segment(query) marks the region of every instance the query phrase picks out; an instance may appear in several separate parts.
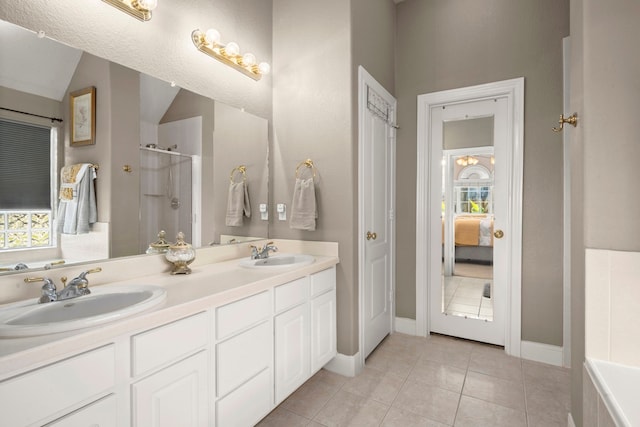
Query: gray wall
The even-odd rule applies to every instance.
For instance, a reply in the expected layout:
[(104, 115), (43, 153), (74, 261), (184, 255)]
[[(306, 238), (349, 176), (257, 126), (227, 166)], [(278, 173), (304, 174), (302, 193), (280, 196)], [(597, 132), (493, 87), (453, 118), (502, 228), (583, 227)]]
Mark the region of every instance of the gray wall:
[(397, 316), (415, 318), (415, 260), (411, 255), (415, 252), (416, 108), (416, 95), (525, 76), (525, 98), (522, 307), (522, 340), (562, 346), (562, 137), (550, 131), (562, 109), (562, 38), (569, 34), (569, 1), (546, 0), (519, 2), (508, 0), (477, 1), (473, 0), (407, 0), (397, 5), (396, 95), (399, 101), (400, 128), (398, 132), (398, 193), (397, 197), (398, 217)]
[(319, 216), (316, 231), (310, 232), (291, 230), (288, 223), (273, 219), (270, 225), (270, 237), (336, 241), (340, 244), (340, 262), (337, 271), (338, 352), (351, 356), (358, 351), (357, 212), (357, 66), (362, 64), (389, 90), (393, 90), (393, 70), (394, 8), (392, 0), (303, 2), (292, 0), (273, 0), (273, 142), (270, 160), (272, 203), (291, 203), (295, 167), (302, 160), (311, 157), (317, 168), (316, 190)]
[(626, 0), (614, 0), (607, 2), (596, 0), (571, 0), (571, 19), (572, 67), (571, 97), (572, 107), (580, 116), (571, 151), (572, 183), (572, 227), (572, 405), (571, 412), (577, 426), (582, 426), (582, 381), (581, 368), (584, 361), (585, 334), (584, 323), (584, 271), (585, 265), (584, 248), (640, 251), (640, 222), (637, 214), (640, 204), (636, 189), (636, 160), (640, 154), (640, 131), (636, 117), (640, 107), (640, 79), (640, 57), (635, 54), (640, 36), (638, 21), (640, 14), (640, 3)]

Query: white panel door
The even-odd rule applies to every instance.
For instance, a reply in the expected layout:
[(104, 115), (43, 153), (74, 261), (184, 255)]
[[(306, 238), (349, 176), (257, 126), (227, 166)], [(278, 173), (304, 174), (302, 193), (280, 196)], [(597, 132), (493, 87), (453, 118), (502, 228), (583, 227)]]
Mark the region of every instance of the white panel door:
[(133, 425), (137, 427), (203, 427), (208, 425), (208, 401), (207, 356), (206, 352), (202, 351), (186, 359), (134, 384), (132, 388), (132, 399)]
[(386, 121), (367, 108), (361, 128), (364, 133), (363, 189), (364, 193), (363, 215), (364, 219), (364, 235), (359, 237), (363, 239), (364, 255), (363, 311), (364, 347), (364, 357), (367, 357), (391, 330), (393, 313), (392, 292), (392, 219), (393, 197), (392, 189), (393, 171), (393, 140), (395, 136), (395, 129)]

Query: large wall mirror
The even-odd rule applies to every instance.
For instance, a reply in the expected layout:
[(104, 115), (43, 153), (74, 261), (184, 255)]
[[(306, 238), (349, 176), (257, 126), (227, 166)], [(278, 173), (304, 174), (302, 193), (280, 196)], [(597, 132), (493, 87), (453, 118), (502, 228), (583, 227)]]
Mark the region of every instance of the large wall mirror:
[[(171, 243), (181, 230), (196, 247), (224, 244), (268, 237), (268, 221), (260, 218), (260, 205), (268, 203), (268, 120), (246, 112), (46, 38), (41, 39), (33, 32), (0, 20), (0, 33), (4, 40), (12, 40), (0, 47), (0, 122), (5, 124), (0, 130), (3, 138), (17, 138), (23, 125), (47, 130), (50, 155), (42, 160), (43, 166), (35, 166), (35, 157), (21, 149), (10, 148), (3, 142), (0, 152), (14, 151), (12, 165), (1, 163), (11, 184), (0, 186), (0, 268), (13, 270), (20, 262), (31, 268), (41, 268), (60, 260), (70, 263), (144, 254), (162, 229)], [(58, 205), (62, 168), (75, 164), (91, 164), (96, 166), (95, 192), (97, 220), (88, 233), (57, 233), (54, 220)], [(71, 106), (69, 94), (91, 87), (95, 87), (95, 144), (70, 145)], [(33, 190), (45, 186), (44, 197), (51, 201), (49, 217), (46, 208), (23, 202)], [(246, 201), (240, 206), (229, 206), (229, 192), (246, 188)], [(48, 171), (43, 178), (31, 178), (30, 169)], [(63, 122), (55, 122), (45, 117), (62, 118)], [(19, 112), (30, 113), (44, 117), (29, 116)]]

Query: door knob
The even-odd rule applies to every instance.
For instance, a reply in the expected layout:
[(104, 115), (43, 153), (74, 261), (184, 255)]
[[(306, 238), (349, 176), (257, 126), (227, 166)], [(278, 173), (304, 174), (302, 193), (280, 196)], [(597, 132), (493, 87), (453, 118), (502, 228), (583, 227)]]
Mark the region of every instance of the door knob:
[(494, 236), (499, 239), (500, 239), (504, 236), (504, 232), (501, 230), (497, 230), (494, 232)]
[(374, 232), (372, 233), (368, 231), (367, 232), (366, 236), (367, 240), (371, 240), (371, 239), (375, 240), (377, 238), (377, 234)]

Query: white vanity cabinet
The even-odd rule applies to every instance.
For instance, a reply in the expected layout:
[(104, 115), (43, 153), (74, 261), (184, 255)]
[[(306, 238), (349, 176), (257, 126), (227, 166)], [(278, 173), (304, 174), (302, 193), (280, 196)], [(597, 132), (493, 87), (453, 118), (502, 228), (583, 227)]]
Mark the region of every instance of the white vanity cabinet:
[(204, 427), (208, 425), (208, 354), (207, 350), (209, 331), (209, 313), (202, 312), (135, 335), (131, 337), (131, 364), (134, 381), (131, 387), (131, 406), (133, 427), (166, 427), (179, 425), (186, 427)]
[(190, 427), (208, 427), (207, 364), (207, 354), (204, 350), (200, 352), (162, 370), (133, 384), (131, 392), (132, 396), (133, 426), (140, 427), (169, 427), (173, 426)]
[(275, 353), (275, 379), (276, 405), (280, 403), (336, 355), (336, 323), (335, 268), (331, 268), (277, 287), (275, 289), (275, 314), (274, 325)]
[(216, 342), (215, 347), (215, 363), (216, 367), (215, 384), (215, 410), (217, 427), (237, 426), (252, 426), (272, 410), (273, 404), (273, 325), (271, 309), (271, 292), (265, 291), (241, 300), (219, 307), (215, 309)]
[[(6, 380), (0, 383), (0, 400), (2, 407), (0, 414), (0, 425), (16, 427), (33, 425), (37, 423), (41, 425), (43, 420), (62, 417), (75, 411), (82, 412), (82, 408), (104, 397), (113, 391), (116, 384), (115, 353), (114, 345), (111, 344), (79, 354)], [(116, 425), (115, 411), (112, 418), (103, 414), (99, 418), (107, 421), (104, 425)], [(61, 419), (54, 425), (61, 426), (74, 425)], [(92, 411), (89, 405), (85, 410)]]
[(316, 372), (336, 356), (337, 352), (336, 289), (336, 271), (335, 267), (316, 273), (310, 277), (311, 283), (311, 367), (312, 373)]
[(122, 323), (118, 333), (86, 341), (86, 347), (80, 346), (59, 353), (56, 359), (25, 366), (14, 374), (9, 372), (0, 383), (0, 426), (22, 427), (35, 426), (76, 427), (96, 426), (103, 427), (126, 426), (139, 427), (247, 427), (257, 423), (336, 355), (336, 268), (332, 267), (282, 284), (277, 281), (236, 292), (236, 300), (212, 298), (207, 304), (202, 299), (191, 308), (179, 307), (181, 318), (169, 311), (151, 313), (157, 320), (141, 319), (147, 325), (161, 325), (153, 327)]

